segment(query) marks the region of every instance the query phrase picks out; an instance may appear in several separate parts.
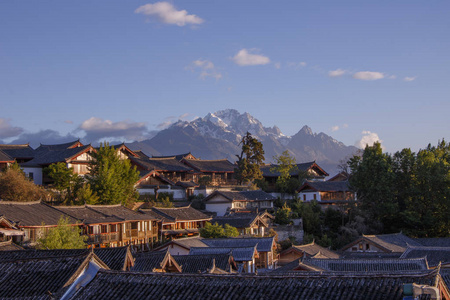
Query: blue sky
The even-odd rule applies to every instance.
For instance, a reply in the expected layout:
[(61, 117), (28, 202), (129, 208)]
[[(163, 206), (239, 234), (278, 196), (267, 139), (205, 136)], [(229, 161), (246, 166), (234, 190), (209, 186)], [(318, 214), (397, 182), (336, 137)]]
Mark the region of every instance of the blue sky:
[(310, 126), (314, 132), (324, 132), (349, 145), (381, 139), (386, 151), (393, 152), (408, 146), (415, 151), (448, 136), (450, 125), (450, 1), (177, 1), (163, 2), (98, 0), (94, 1), (4, 1), (0, 2), (0, 142), (48, 142), (80, 137), (89, 142), (110, 139), (126, 141), (145, 139), (149, 134), (179, 119), (190, 120), (221, 109), (231, 108), (250, 113), (266, 126), (277, 125), (285, 135), (293, 135), (304, 125)]

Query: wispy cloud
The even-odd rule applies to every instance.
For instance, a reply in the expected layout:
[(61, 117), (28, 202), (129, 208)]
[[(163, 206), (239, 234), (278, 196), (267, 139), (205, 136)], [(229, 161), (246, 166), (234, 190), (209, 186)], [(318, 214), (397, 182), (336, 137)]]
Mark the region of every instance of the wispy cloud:
[(379, 72), (365, 71), (361, 71), (353, 74), (353, 78), (356, 79), (361, 80), (370, 81), (382, 79), (386, 76), (384, 74)]
[(207, 60), (203, 60), (199, 59), (199, 60), (194, 61), (185, 69), (188, 69), (194, 72), (196, 71), (200, 71), (200, 73), (199, 77), (202, 79), (209, 77), (215, 78), (217, 80), (221, 79), (223, 77), (221, 73), (220, 73), (212, 62)]
[(24, 131), (23, 128), (19, 127), (12, 126), (9, 119), (0, 118), (0, 138), (9, 138), (14, 137), (19, 135)]
[(306, 66), (308, 64), (305, 62), (289, 62), (288, 65), (289, 68), (292, 68), (296, 70), (302, 68)]
[(127, 141), (135, 140), (139, 141), (147, 138), (148, 130), (144, 122), (138, 122), (124, 121), (114, 122), (109, 120), (105, 120), (101, 118), (91, 117), (90, 119), (86, 120), (79, 126), (78, 130), (83, 130), (86, 134), (85, 139), (93, 142), (108, 138), (121, 138)]
[(340, 77), (348, 73), (348, 71), (343, 69), (335, 69), (337, 70), (332, 70), (328, 72), (328, 76), (331, 77)]
[(274, 67), (277, 69), (281, 69), (281, 63), (279, 62), (275, 63), (274, 62)]
[[(260, 54), (250, 53), (248, 49), (243, 48), (245, 49), (240, 50), (232, 59), (237, 65), (242, 66), (246, 66), (265, 65), (271, 62), (270, 61), (269, 57)], [(250, 50), (250, 51), (255, 52), (251, 50)]]
[(73, 124), (73, 121), (71, 120), (65, 120), (64, 123), (69, 124)]
[(413, 81), (418, 77), (405, 77), (403, 80), (407, 82)]
[(156, 18), (158, 20), (163, 23), (168, 24), (180, 26), (184, 26), (188, 24), (195, 25), (203, 24), (204, 20), (203, 19), (193, 14), (188, 14), (187, 10), (177, 10), (171, 3), (167, 2), (157, 2), (153, 4), (146, 4), (136, 9), (135, 13), (139, 14), (143, 14), (147, 16)]
[[(376, 142), (382, 143), (382, 141), (379, 137), (378, 134), (370, 131), (362, 131), (362, 135), (363, 135), (361, 139), (355, 143), (355, 146), (359, 148), (364, 149), (366, 146), (367, 145), (371, 146)], [(383, 144), (382, 147), (384, 150)]]
[(333, 132), (337, 131), (341, 129), (345, 129), (348, 128), (348, 124), (344, 124), (340, 126), (338, 125), (336, 125), (331, 127), (331, 131)]

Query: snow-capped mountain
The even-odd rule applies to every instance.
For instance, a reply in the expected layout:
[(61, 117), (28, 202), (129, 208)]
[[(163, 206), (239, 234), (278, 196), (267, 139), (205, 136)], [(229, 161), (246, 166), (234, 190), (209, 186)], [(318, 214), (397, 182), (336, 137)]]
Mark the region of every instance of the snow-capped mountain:
[[(285, 136), (278, 127), (264, 127), (262, 123), (247, 112), (241, 113), (233, 109), (227, 109), (208, 114), (204, 117), (196, 119), (190, 122), (184, 121), (179, 121), (173, 124), (168, 128), (161, 131), (151, 139), (138, 143), (129, 144), (132, 149), (141, 149), (149, 155), (169, 155), (190, 152), (195, 156), (204, 159), (216, 159), (227, 158), (233, 161), (236, 159), (236, 154), (240, 153), (239, 143), (247, 131), (262, 142), (265, 152), (266, 162), (271, 162), (274, 156), (288, 150), (294, 155), (299, 163), (315, 160), (323, 165), (336, 166), (340, 161), (356, 152), (357, 148), (350, 146), (346, 146), (342, 143), (323, 133), (314, 133), (310, 127), (304, 126), (299, 132), (292, 136)], [(148, 149), (152, 149), (149, 153)]]

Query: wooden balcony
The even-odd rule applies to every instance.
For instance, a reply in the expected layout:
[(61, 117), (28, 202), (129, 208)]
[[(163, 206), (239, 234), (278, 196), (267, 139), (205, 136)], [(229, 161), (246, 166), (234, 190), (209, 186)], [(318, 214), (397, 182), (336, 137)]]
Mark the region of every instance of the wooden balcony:
[(87, 242), (91, 244), (103, 244), (113, 242), (118, 242), (119, 240), (119, 233), (117, 232), (114, 233), (92, 234), (90, 234), (89, 233)]

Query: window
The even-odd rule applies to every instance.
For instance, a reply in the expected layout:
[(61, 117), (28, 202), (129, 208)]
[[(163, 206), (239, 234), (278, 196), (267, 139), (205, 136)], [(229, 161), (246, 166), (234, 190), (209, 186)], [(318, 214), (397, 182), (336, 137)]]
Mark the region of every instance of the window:
[(28, 175), (29, 179), (33, 180), (34, 178), (34, 173), (33, 172), (29, 172)]
[(117, 225), (116, 224), (112, 224), (111, 226), (110, 224), (110, 232), (117, 232)]
[(138, 229), (138, 222), (132, 222), (131, 224), (131, 228), (132, 230), (137, 229)]
[(313, 199), (316, 200), (317, 200), (317, 194), (314, 193), (313, 195)]
[(306, 201), (306, 194), (303, 194), (303, 201)]
[(108, 232), (108, 228), (107, 227), (109, 226), (105, 225), (101, 225), (101, 233), (107, 233)]

